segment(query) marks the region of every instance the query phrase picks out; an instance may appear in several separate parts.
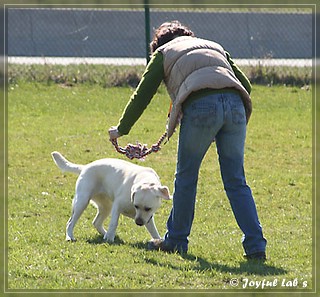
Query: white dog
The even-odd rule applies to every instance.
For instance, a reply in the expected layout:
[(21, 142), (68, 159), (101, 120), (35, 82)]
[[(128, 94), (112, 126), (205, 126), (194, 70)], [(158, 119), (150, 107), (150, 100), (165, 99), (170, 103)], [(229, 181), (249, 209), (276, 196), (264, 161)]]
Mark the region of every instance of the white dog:
[[(73, 229), (80, 216), (86, 208), (90, 201), (98, 208), (97, 214), (93, 221), (94, 226), (107, 242), (113, 243), (120, 213), (127, 216), (135, 219), (135, 223), (140, 226), (145, 225), (153, 239), (159, 239), (160, 236), (155, 225), (153, 215), (160, 206), (162, 199), (170, 199), (169, 188), (161, 185), (158, 175), (153, 169), (136, 165), (126, 161), (108, 158), (95, 161), (86, 165), (82, 165), (74, 164), (65, 159), (59, 152), (52, 152), (53, 159), (57, 166), (63, 171), (67, 171), (79, 174), (76, 184), (74, 197), (72, 207), (72, 215), (67, 223), (66, 232), (66, 240), (74, 241)], [(103, 222), (111, 212), (111, 218), (107, 232), (103, 226)]]

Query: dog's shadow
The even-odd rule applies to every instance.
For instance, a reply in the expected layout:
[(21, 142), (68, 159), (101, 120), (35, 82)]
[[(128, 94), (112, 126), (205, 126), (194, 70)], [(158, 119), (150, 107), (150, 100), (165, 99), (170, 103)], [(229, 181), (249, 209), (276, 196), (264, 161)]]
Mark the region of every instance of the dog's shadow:
[[(96, 236), (92, 238), (89, 238), (86, 242), (90, 244), (95, 245), (105, 244), (107, 243), (103, 238), (103, 236), (99, 235)], [(116, 245), (122, 245), (126, 243), (121, 239), (121, 238), (116, 235), (113, 243), (111, 244)]]

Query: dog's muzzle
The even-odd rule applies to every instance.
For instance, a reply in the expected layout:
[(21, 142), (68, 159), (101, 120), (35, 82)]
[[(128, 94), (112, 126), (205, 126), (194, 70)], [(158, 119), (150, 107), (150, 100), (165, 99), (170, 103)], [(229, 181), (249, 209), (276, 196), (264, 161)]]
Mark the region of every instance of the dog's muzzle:
[(143, 226), (144, 224), (143, 220), (141, 218), (137, 218), (136, 220), (135, 218), (135, 223), (139, 226)]
[[(139, 226), (143, 226), (144, 224), (144, 223), (143, 219), (139, 218), (137, 218), (136, 220), (135, 218), (135, 223)], [(150, 222), (153, 217), (153, 215), (152, 215), (147, 222), (147, 224)]]

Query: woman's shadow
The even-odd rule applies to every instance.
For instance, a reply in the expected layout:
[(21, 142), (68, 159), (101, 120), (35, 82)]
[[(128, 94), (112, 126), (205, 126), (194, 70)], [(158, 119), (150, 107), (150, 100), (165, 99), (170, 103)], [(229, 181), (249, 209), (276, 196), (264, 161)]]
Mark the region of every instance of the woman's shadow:
[[(194, 263), (193, 270), (201, 272), (203, 271), (214, 270), (218, 272), (228, 273), (233, 274), (239, 274), (246, 273), (252, 275), (259, 275), (263, 276), (270, 275), (280, 275), (288, 273), (285, 269), (271, 265), (265, 262), (259, 261), (251, 261), (243, 260), (238, 267), (233, 267), (223, 264), (215, 262), (209, 262), (205, 259), (188, 253), (184, 255), (179, 255), (184, 259), (190, 261)], [(147, 257), (147, 256), (143, 259), (148, 263), (152, 265), (159, 266), (163, 266), (168, 267), (168, 262), (164, 264), (158, 261), (153, 257)], [(133, 247), (145, 250), (147, 250), (147, 244), (142, 242), (137, 242), (139, 243), (129, 244)], [(182, 268), (180, 266), (176, 266), (172, 264), (169, 264), (171, 268), (176, 270), (180, 270)]]
[[(251, 261), (243, 260), (238, 267), (233, 267), (223, 264), (215, 262), (209, 262), (205, 259), (189, 253), (181, 256), (182, 258), (191, 262), (194, 264), (192, 269), (200, 272), (204, 271), (213, 270), (224, 273), (239, 274), (244, 273), (264, 276), (269, 275), (280, 275), (288, 273), (285, 269), (278, 267), (273, 266), (263, 262)], [(146, 263), (160, 267), (158, 266), (168, 267), (168, 264), (169, 263), (162, 263), (156, 260), (147, 249), (147, 243), (141, 242), (137, 242), (128, 244), (132, 247), (144, 250), (150, 253), (150, 258), (147, 254), (144, 258)], [(97, 236), (86, 241), (90, 244), (101, 244), (105, 243), (101, 236)], [(116, 235), (114, 245), (122, 245), (127, 244)], [(170, 269), (179, 270), (182, 268), (180, 266), (176, 266), (172, 264), (169, 264)]]

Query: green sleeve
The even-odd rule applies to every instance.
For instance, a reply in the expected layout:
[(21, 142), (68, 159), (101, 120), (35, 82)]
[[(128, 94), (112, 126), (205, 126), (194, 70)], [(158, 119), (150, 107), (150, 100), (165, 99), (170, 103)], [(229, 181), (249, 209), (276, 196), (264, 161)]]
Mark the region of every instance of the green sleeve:
[(251, 84), (248, 78), (247, 77), (237, 65), (235, 64), (230, 55), (228, 52), (225, 52), (227, 56), (228, 61), (230, 64), (236, 76), (247, 91), (250, 95), (251, 91)]
[(163, 65), (163, 54), (157, 51), (152, 55), (150, 62), (148, 64), (136, 89), (131, 96), (129, 101), (126, 106), (117, 127), (119, 132), (123, 135), (128, 134), (132, 127), (134, 125), (148, 105), (156, 92), (163, 79), (164, 74)]

